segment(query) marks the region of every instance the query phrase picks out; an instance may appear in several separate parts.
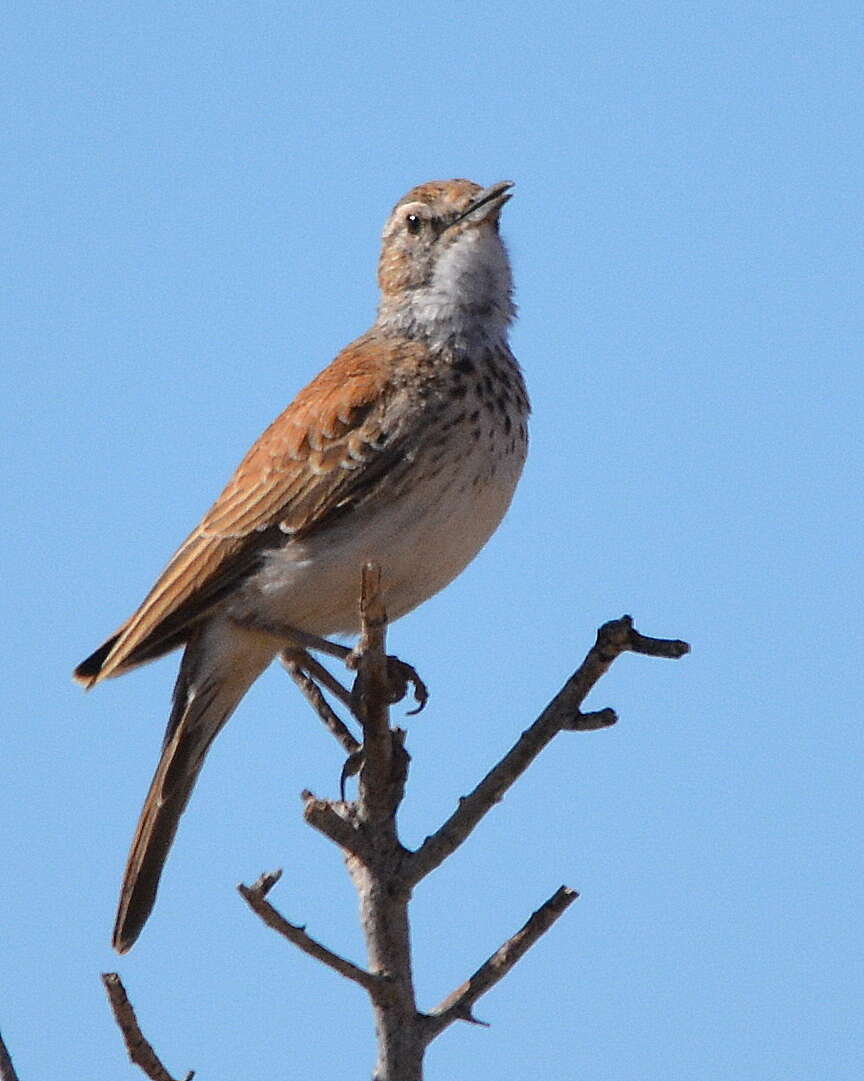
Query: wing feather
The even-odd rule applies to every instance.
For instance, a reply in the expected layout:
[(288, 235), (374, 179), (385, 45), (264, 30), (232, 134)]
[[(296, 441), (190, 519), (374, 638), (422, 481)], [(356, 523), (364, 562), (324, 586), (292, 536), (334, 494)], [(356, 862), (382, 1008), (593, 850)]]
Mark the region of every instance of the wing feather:
[(181, 643), (190, 629), (257, 567), (265, 550), (285, 541), (285, 535), (304, 537), (376, 492), (381, 479), (404, 457), (404, 410), (398, 409), (402, 387), (399, 372), (418, 360), (418, 344), (400, 339), (385, 341), (365, 337), (350, 345), (308, 385), (254, 444), (217, 500), (172, 558), (138, 610), (119, 630), (103, 659), (97, 651), (76, 669), (76, 678), (89, 685), (141, 663)]

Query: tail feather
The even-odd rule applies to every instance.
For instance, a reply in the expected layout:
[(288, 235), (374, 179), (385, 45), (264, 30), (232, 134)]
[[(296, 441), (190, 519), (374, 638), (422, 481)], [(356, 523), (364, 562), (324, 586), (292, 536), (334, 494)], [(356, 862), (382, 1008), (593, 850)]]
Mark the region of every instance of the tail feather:
[(187, 805), (209, 748), (250, 685), (272, 658), (272, 646), (267, 650), (242, 641), (233, 643), (247, 648), (236, 652), (234, 658), (214, 657), (211, 651), (205, 652), (201, 636), (195, 636), (185, 651), (174, 693), (174, 703), (160, 759), (140, 816), (126, 866), (113, 935), (113, 946), (120, 953), (126, 953), (137, 939), (153, 908), (164, 865), (174, 839), (181, 816)]
[[(131, 650), (125, 650), (121, 641), (125, 630), (125, 625), (74, 669), (73, 679), (88, 689), (104, 678), (117, 676), (139, 665), (156, 659), (186, 643), (194, 632), (186, 625), (176, 632), (158, 635), (154, 633)], [(115, 655), (119, 645), (119, 656)]]
[(155, 778), (140, 819), (126, 869), (112, 940), (113, 947), (121, 954), (127, 952), (137, 939), (154, 906), (158, 887), (165, 861), (175, 836), (180, 817), (185, 807), (195, 781), (193, 776), (184, 787), (177, 790), (164, 800), (158, 795), (158, 778)]
[[(178, 828), (180, 818), (187, 805), (209, 747), (230, 714), (235, 704), (210, 715), (198, 708), (193, 719), (191, 706), (202, 706), (200, 699), (194, 698), (183, 710), (176, 724), (173, 736), (165, 745), (140, 816), (126, 866), (113, 936), (113, 946), (119, 953), (126, 953), (137, 939), (153, 908), (164, 865)], [(213, 703), (211, 693), (205, 706)]]
[(120, 636), (119, 632), (107, 640), (96, 650), (75, 668), (73, 675), (74, 680), (89, 688), (97, 681), (106, 660)]

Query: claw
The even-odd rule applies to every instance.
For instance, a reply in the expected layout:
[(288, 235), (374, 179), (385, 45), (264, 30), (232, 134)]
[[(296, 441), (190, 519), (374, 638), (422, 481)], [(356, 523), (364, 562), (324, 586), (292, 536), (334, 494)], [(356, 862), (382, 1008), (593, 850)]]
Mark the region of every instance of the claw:
[(348, 778), (356, 775), (360, 770), (364, 760), (362, 748), (348, 756), (343, 766), (340, 777), (340, 798), (344, 803), (346, 798), (346, 783)]
[(420, 713), (427, 703), (429, 695), (428, 689), (414, 667), (402, 661), (397, 656), (388, 655), (388, 677), (390, 684), (390, 704), (395, 704), (406, 697), (410, 685), (413, 689), (413, 697), (418, 704), (416, 708), (407, 711), (407, 715), (412, 716)]

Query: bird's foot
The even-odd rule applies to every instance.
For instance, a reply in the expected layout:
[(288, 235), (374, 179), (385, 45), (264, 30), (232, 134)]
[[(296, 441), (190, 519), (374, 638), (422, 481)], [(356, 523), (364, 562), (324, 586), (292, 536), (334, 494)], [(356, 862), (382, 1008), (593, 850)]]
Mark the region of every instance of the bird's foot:
[[(413, 696), (418, 705), (414, 709), (407, 711), (407, 715), (415, 715), (422, 711), (428, 701), (429, 693), (425, 683), (413, 666), (393, 655), (387, 655), (387, 680), (388, 684), (387, 705), (393, 705), (403, 700), (409, 692), (409, 687), (413, 689)], [(358, 670), (362, 654), (356, 647), (344, 660), (347, 667), (351, 670)], [(356, 685), (353, 693), (356, 695)], [(356, 715), (356, 709), (352, 708)]]
[(394, 704), (404, 699), (409, 691), (409, 687), (413, 689), (414, 700), (418, 703), (416, 708), (407, 711), (408, 715), (415, 715), (420, 713), (428, 702), (429, 693), (426, 685), (413, 666), (392, 655), (387, 656), (387, 673), (390, 686), (390, 703)]

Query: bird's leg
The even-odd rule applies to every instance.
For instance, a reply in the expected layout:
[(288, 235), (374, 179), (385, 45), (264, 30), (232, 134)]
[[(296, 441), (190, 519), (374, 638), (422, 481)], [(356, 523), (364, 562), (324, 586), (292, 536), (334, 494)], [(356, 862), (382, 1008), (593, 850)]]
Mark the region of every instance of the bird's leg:
[(352, 706), (351, 693), (326, 667), (306, 650), (301, 651), (303, 658), (303, 668), (309, 675), (331, 693), (345, 706), (350, 710)]
[(232, 620), (240, 626), (265, 633), (283, 641), (288, 648), (300, 648), (306, 651), (311, 650), (333, 656), (343, 661), (353, 652), (349, 647), (309, 633), (292, 626), (258, 615), (251, 615), (240, 619)]
[[(327, 686), (348, 708), (352, 708), (350, 694), (329, 672), (309, 655), (309, 651), (321, 652), (344, 661), (348, 669), (355, 670), (359, 659), (358, 651), (318, 636), (313, 635), (287, 624), (283, 624), (260, 616), (251, 616), (234, 620), (239, 626), (269, 634), (286, 642), (285, 652), (291, 654), (301, 652), (315, 668), (315, 677)], [(394, 704), (406, 697), (410, 685), (413, 689), (413, 697), (418, 704), (416, 708), (408, 711), (408, 715), (415, 715), (423, 709), (428, 699), (428, 689), (414, 667), (393, 655), (388, 655), (388, 675), (391, 687), (390, 704)], [(312, 669), (304, 663), (303, 668), (310, 674)]]
[(280, 654), (281, 662), (319, 717), (349, 755), (359, 750), (360, 744), (332, 708), (322, 692), (319, 682), (350, 708), (350, 692), (336, 681), (334, 677), (304, 650), (295, 648), (283, 650)]
[(362, 746), (331, 707), (316, 680), (321, 682), (345, 704), (349, 705), (350, 693), (321, 665), (304, 650), (295, 648), (283, 650), (280, 655), (281, 662), (324, 724), (345, 750), (347, 757), (340, 775), (340, 797), (344, 802), (346, 779), (357, 773), (362, 765)]

